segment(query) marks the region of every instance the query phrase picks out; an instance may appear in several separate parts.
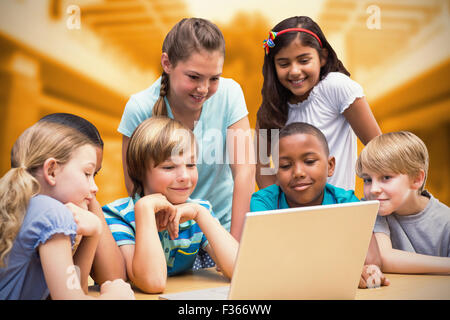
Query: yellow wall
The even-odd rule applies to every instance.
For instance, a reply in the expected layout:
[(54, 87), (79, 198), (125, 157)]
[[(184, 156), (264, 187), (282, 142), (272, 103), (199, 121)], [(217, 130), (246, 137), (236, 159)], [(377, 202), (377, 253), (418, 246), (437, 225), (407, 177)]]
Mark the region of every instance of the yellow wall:
[[(44, 115), (53, 112), (70, 112), (84, 117), (97, 126), (105, 142), (103, 169), (96, 178), (100, 190), (97, 196), (102, 204), (126, 195), (123, 183), (121, 161), (121, 137), (116, 131), (125, 104), (130, 94), (144, 88), (152, 83), (160, 73), (159, 56), (164, 36), (179, 16), (161, 18), (154, 32), (148, 25), (142, 26), (138, 20), (131, 26), (122, 26), (117, 23), (105, 28), (106, 18), (95, 14), (95, 8), (87, 12), (87, 8), (81, 31), (71, 31), (55, 40), (53, 36), (44, 37), (38, 44), (24, 35), (30, 33), (21, 27), (7, 29), (0, 24), (0, 162), (0, 176), (9, 169), (9, 154), (12, 144), (21, 132)], [(395, 83), (392, 76), (382, 79), (378, 95), (368, 94), (368, 100), (383, 131), (410, 130), (423, 139), (429, 148), (431, 161), (428, 185), (429, 190), (446, 204), (450, 204), (449, 189), (449, 119), (450, 109), (449, 60), (450, 54), (447, 43), (433, 51), (447, 50), (447, 58), (435, 65)], [(396, 24), (387, 20), (384, 29), (370, 33), (364, 29), (366, 21), (341, 16), (344, 25), (356, 22), (362, 28), (355, 33), (367, 32), (360, 38), (347, 30), (333, 29), (333, 25), (325, 26), (325, 22), (331, 19), (330, 15), (321, 17), (325, 33), (337, 44), (335, 48), (352, 74), (369, 94), (375, 87), (371, 74), (388, 75), (401, 61), (414, 58), (414, 52), (407, 50), (413, 41), (393, 42), (404, 30), (396, 31)], [(262, 68), (264, 53), (261, 45), (273, 23), (262, 14), (240, 12), (227, 22), (218, 23), (226, 38), (226, 57), (223, 75), (235, 79), (243, 88), (249, 112), (250, 124), (254, 127), (258, 108), (261, 102)], [(40, 4), (45, 7), (41, 16), (29, 22), (31, 30), (45, 25), (47, 32), (66, 22), (64, 14), (51, 14), (55, 3), (59, 3), (63, 8), (67, 1), (44, 1)], [(84, 45), (88, 48), (94, 47), (100, 60), (80, 54), (64, 61), (64, 55), (57, 52), (74, 44)], [(439, 3), (430, 9), (425, 1), (422, 9), (413, 9), (423, 13), (422, 25), (433, 27), (433, 19), (441, 13)], [(335, 1), (327, 1), (321, 11), (328, 14), (337, 10)], [(353, 13), (358, 3), (354, 1), (345, 1), (344, 13)], [(127, 76), (134, 76), (138, 71), (153, 72), (153, 76), (129, 78), (143, 81), (126, 80)], [(407, 8), (394, 9), (385, 5), (390, 1), (383, 1), (382, 10), (392, 10), (409, 15)], [(101, 64), (102, 52), (110, 57), (111, 50), (115, 51), (114, 59), (109, 63)], [(387, 46), (373, 45), (374, 38), (382, 42), (385, 36)], [(16, 6), (29, 5), (29, 2), (11, 0)], [(9, 13), (2, 7), (0, 17), (3, 21)], [(362, 188), (358, 178), (357, 195), (362, 196)], [(131, 14), (125, 10), (126, 16), (116, 15), (122, 21)], [(91, 38), (97, 38), (102, 41), (92, 46)], [(160, 7), (163, 13), (168, 15), (171, 10)], [(109, 78), (110, 68), (118, 71)], [(286, 11), (286, 18), (297, 13)], [(443, 31), (437, 28), (434, 32), (448, 32), (448, 27)], [(424, 59), (416, 61), (417, 65), (425, 63)], [(140, 12), (135, 17), (142, 17), (145, 13)], [(363, 16), (365, 8), (359, 8)], [(426, 47), (425, 41), (418, 42)], [(162, 3), (156, 0), (149, 3)], [(338, 38), (346, 32), (346, 36)]]

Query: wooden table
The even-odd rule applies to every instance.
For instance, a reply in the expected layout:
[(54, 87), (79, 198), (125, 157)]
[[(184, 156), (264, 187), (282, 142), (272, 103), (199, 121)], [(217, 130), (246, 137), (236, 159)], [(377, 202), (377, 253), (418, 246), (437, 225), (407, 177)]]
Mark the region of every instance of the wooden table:
[[(357, 289), (355, 300), (407, 300), (411, 299), (428, 300), (450, 300), (450, 276), (430, 275), (415, 275), (393, 274), (387, 274), (388, 278), (391, 282), (390, 286), (372, 289)], [(184, 291), (196, 290), (224, 286), (230, 284), (227, 279), (213, 268), (193, 271), (181, 275), (168, 278), (165, 293), (174, 293)], [(144, 293), (137, 288), (133, 288), (137, 300), (157, 300), (160, 294), (148, 294)], [(99, 295), (99, 286), (89, 286), (89, 294), (95, 297)]]

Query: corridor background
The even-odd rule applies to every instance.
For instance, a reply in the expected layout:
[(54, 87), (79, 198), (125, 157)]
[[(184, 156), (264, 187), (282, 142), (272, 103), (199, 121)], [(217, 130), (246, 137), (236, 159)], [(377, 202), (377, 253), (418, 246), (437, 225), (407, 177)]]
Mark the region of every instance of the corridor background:
[[(46, 114), (56, 112), (70, 112), (86, 118), (97, 126), (105, 142), (103, 167), (96, 179), (99, 188), (98, 199), (102, 205), (126, 195), (122, 174), (121, 153), (121, 136), (117, 131), (124, 106), (130, 95), (148, 87), (161, 74), (160, 59), (163, 38), (173, 25), (183, 17), (195, 16), (209, 19), (220, 27), (226, 39), (226, 55), (223, 76), (235, 79), (242, 86), (246, 99), (251, 126), (255, 125), (256, 113), (261, 102), (262, 70), (263, 56), (262, 41), (277, 22), (294, 15), (309, 15), (319, 24), (353, 78), (363, 86), (368, 101), (383, 132), (411, 130), (426, 142), (430, 155), (430, 168), (427, 189), (444, 203), (450, 205), (449, 179), (450, 93), (450, 0), (333, 0), (311, 1), (270, 0), (266, 1), (166, 0), (1, 0), (0, 8), (0, 175), (4, 174), (10, 167), (10, 151), (13, 143), (24, 130)], [(362, 183), (357, 177), (356, 195), (362, 197)]]

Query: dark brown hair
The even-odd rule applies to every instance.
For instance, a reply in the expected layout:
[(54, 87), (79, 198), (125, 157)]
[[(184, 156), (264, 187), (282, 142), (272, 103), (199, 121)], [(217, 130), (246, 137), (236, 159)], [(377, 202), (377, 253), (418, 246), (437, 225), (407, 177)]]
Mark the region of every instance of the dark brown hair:
[(288, 109), (287, 103), (292, 93), (282, 85), (278, 79), (275, 67), (274, 58), (277, 53), (296, 39), (300, 39), (302, 45), (311, 47), (317, 50), (320, 57), (327, 53), (325, 65), (320, 69), (320, 80), (324, 79), (330, 72), (340, 72), (350, 76), (350, 74), (346, 69), (327, 40), (319, 26), (310, 18), (306, 16), (296, 16), (284, 20), (275, 26), (271, 31), (280, 31), (286, 29), (299, 27), (310, 30), (317, 35), (322, 43), (322, 48), (317, 40), (310, 34), (303, 32), (288, 32), (277, 37), (274, 40), (275, 45), (264, 58), (263, 71), (264, 80), (262, 90), (262, 103), (257, 113), (257, 121), (260, 129), (279, 129), (283, 127), (287, 121)]

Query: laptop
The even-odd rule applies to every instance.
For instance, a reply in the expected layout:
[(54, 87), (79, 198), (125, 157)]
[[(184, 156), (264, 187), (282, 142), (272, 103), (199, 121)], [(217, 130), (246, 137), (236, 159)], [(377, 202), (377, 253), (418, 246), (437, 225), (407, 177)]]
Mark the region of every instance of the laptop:
[(260, 300), (295, 299), (354, 299), (367, 252), (379, 206), (379, 201), (365, 201), (360, 202), (275, 210), (247, 213), (238, 253), (230, 286), (160, 295), (160, 299), (189, 300), (254, 299)]

